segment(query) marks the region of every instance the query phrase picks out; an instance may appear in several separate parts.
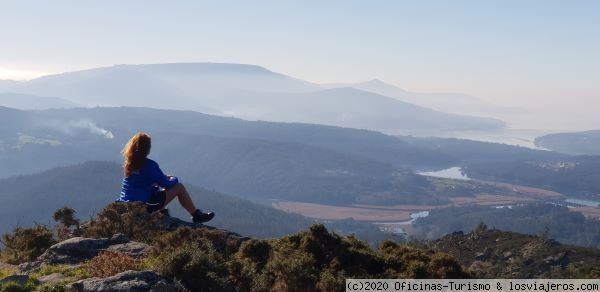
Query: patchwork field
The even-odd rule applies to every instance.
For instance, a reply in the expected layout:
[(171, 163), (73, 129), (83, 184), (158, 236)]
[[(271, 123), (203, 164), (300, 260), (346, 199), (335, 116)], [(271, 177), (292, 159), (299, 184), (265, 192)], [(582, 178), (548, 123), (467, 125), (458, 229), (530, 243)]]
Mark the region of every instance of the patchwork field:
[[(564, 198), (562, 194), (555, 192), (542, 189), (510, 184), (485, 181), (476, 181), (479, 183), (492, 185), (500, 189), (506, 189), (509, 195), (487, 194), (483, 194), (467, 197), (452, 197), (448, 199), (453, 203), (442, 205), (404, 205), (382, 206), (359, 204), (347, 206), (337, 206), (289, 201), (276, 201), (272, 203), (273, 207), (286, 212), (300, 214), (307, 217), (328, 220), (335, 220), (351, 218), (358, 221), (379, 222), (396, 222), (407, 221), (411, 219), (410, 214), (440, 208), (455, 206), (480, 205), (489, 206), (501, 206), (535, 202), (540, 201), (554, 200)], [(582, 208), (574, 209), (589, 217), (600, 218), (600, 209), (596, 208)]]

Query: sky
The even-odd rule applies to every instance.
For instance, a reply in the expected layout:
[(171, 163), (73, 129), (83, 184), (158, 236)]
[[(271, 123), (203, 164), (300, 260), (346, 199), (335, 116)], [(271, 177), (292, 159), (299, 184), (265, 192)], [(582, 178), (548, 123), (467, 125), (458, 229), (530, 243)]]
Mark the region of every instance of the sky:
[(410, 91), (427, 92), (462, 92), (501, 105), (521, 107), (556, 118), (554, 127), (559, 127), (600, 128), (600, 119), (595, 117), (600, 110), (600, 1), (510, 1), (427, 1), (352, 1), (284, 1), (109, 1), (4, 1), (0, 0), (0, 79), (31, 79), (42, 75), (117, 64), (165, 63), (170, 62), (220, 62), (254, 64), (291, 76), (317, 83), (356, 82), (377, 78)]

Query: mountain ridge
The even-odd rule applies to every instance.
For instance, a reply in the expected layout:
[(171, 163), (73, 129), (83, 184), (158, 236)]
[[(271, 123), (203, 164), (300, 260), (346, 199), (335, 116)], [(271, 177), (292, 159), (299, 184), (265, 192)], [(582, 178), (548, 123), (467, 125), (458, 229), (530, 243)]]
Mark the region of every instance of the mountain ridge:
[[(488, 118), (474, 117), (465, 117), (429, 110), (425, 116), (413, 115), (402, 120), (393, 119), (409, 111), (407, 104), (370, 95), (363, 92), (349, 99), (329, 92), (321, 92), (317, 98), (312, 98), (315, 92), (322, 90), (320, 85), (312, 83), (269, 70), (256, 65), (217, 63), (171, 63), (164, 64), (120, 65), (75, 71), (41, 77), (23, 83), (12, 89), (17, 93), (58, 96), (86, 106), (145, 106), (170, 109), (192, 109), (208, 113), (234, 116), (247, 119), (269, 119), (273, 121), (300, 121), (381, 130), (381, 125), (386, 124), (386, 129), (403, 128), (421, 128), (425, 125), (430, 128), (440, 125), (447, 129), (494, 129), (504, 127), (503, 123)], [(386, 114), (372, 114), (375, 110), (385, 109)], [(298, 103), (304, 107), (302, 111), (295, 110)], [(346, 107), (344, 111), (338, 110), (339, 106)], [(332, 105), (331, 100), (338, 101)]]

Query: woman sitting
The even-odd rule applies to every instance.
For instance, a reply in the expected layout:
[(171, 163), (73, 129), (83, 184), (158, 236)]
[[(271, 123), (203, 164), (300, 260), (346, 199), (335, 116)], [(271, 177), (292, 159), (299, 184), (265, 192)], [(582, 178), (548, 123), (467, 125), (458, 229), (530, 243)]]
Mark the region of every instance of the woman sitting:
[(151, 138), (148, 134), (140, 132), (134, 135), (125, 146), (122, 151), (124, 162), (124, 178), (122, 184), (121, 195), (117, 201), (126, 202), (144, 202), (147, 206), (148, 212), (154, 212), (159, 211), (168, 216), (168, 210), (164, 208), (176, 197), (183, 208), (187, 210), (191, 215), (194, 223), (202, 223), (211, 220), (214, 216), (213, 212), (205, 213), (196, 208), (183, 184), (179, 183), (177, 177), (164, 174), (157, 163), (153, 160), (146, 157), (150, 154), (151, 142)]

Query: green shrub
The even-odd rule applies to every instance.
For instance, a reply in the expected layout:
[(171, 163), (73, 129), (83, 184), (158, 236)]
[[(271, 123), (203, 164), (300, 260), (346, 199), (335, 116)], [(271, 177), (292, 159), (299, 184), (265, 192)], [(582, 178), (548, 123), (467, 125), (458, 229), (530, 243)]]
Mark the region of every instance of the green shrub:
[(13, 230), (13, 232), (2, 235), (0, 241), (5, 247), (0, 254), (0, 258), (4, 261), (11, 264), (18, 264), (33, 260), (42, 254), (49, 247), (56, 243), (51, 230), (43, 225), (37, 225), (31, 228), (24, 228), (18, 227)]
[(265, 271), (272, 279), (272, 283), (271, 290), (280, 291), (312, 291), (316, 290), (316, 284), (319, 277), (319, 273), (315, 266), (316, 263), (313, 257), (303, 251), (295, 249), (281, 249), (274, 252), (272, 259), (266, 264)]
[(268, 290), (272, 284), (273, 280), (266, 272), (264, 268), (267, 263), (270, 259), (272, 251), (272, 247), (269, 241), (252, 239), (242, 243), (239, 250), (229, 262), (229, 266), (230, 280), (238, 291), (263, 291)]
[(152, 247), (151, 255), (155, 255), (176, 249), (184, 245), (195, 243), (209, 242), (211, 246), (226, 257), (236, 252), (239, 248), (237, 240), (229, 237), (225, 231), (216, 229), (198, 228), (194, 228), (183, 226), (171, 232), (165, 232), (158, 235), (152, 239), (153, 249)]
[(79, 226), (80, 222), (75, 216), (75, 210), (66, 206), (55, 211), (53, 215), (53, 219), (58, 223), (56, 229), (59, 240), (65, 240), (74, 236), (80, 235), (80, 231)]
[(2, 279), (9, 276), (13, 275), (17, 272), (16, 269), (12, 268), (11, 268), (5, 267), (7, 268), (0, 268), (0, 279)]
[(2, 284), (0, 284), (0, 291), (5, 292), (25, 292), (36, 291), (37, 280), (30, 278), (26, 283), (22, 284), (15, 282), (10, 282)]
[(192, 291), (224, 291), (233, 290), (227, 281), (228, 270), (225, 264), (225, 260), (214, 248), (207, 240), (199, 242), (187, 244), (164, 254), (159, 257), (157, 269), (159, 273), (171, 279), (179, 281), (184, 284), (186, 288)]
[(138, 202), (134, 203), (111, 203), (100, 212), (96, 218), (92, 219), (82, 226), (84, 236), (97, 238), (106, 237), (110, 237), (118, 232), (126, 235), (133, 240), (149, 243), (160, 234), (164, 233), (161, 220), (163, 215), (157, 212), (151, 214), (146, 211), (146, 207), (143, 203)]
[(7, 292), (27, 292), (34, 291), (34, 288), (28, 285), (22, 285), (15, 282), (9, 282), (4, 284), (0, 284), (0, 291)]

